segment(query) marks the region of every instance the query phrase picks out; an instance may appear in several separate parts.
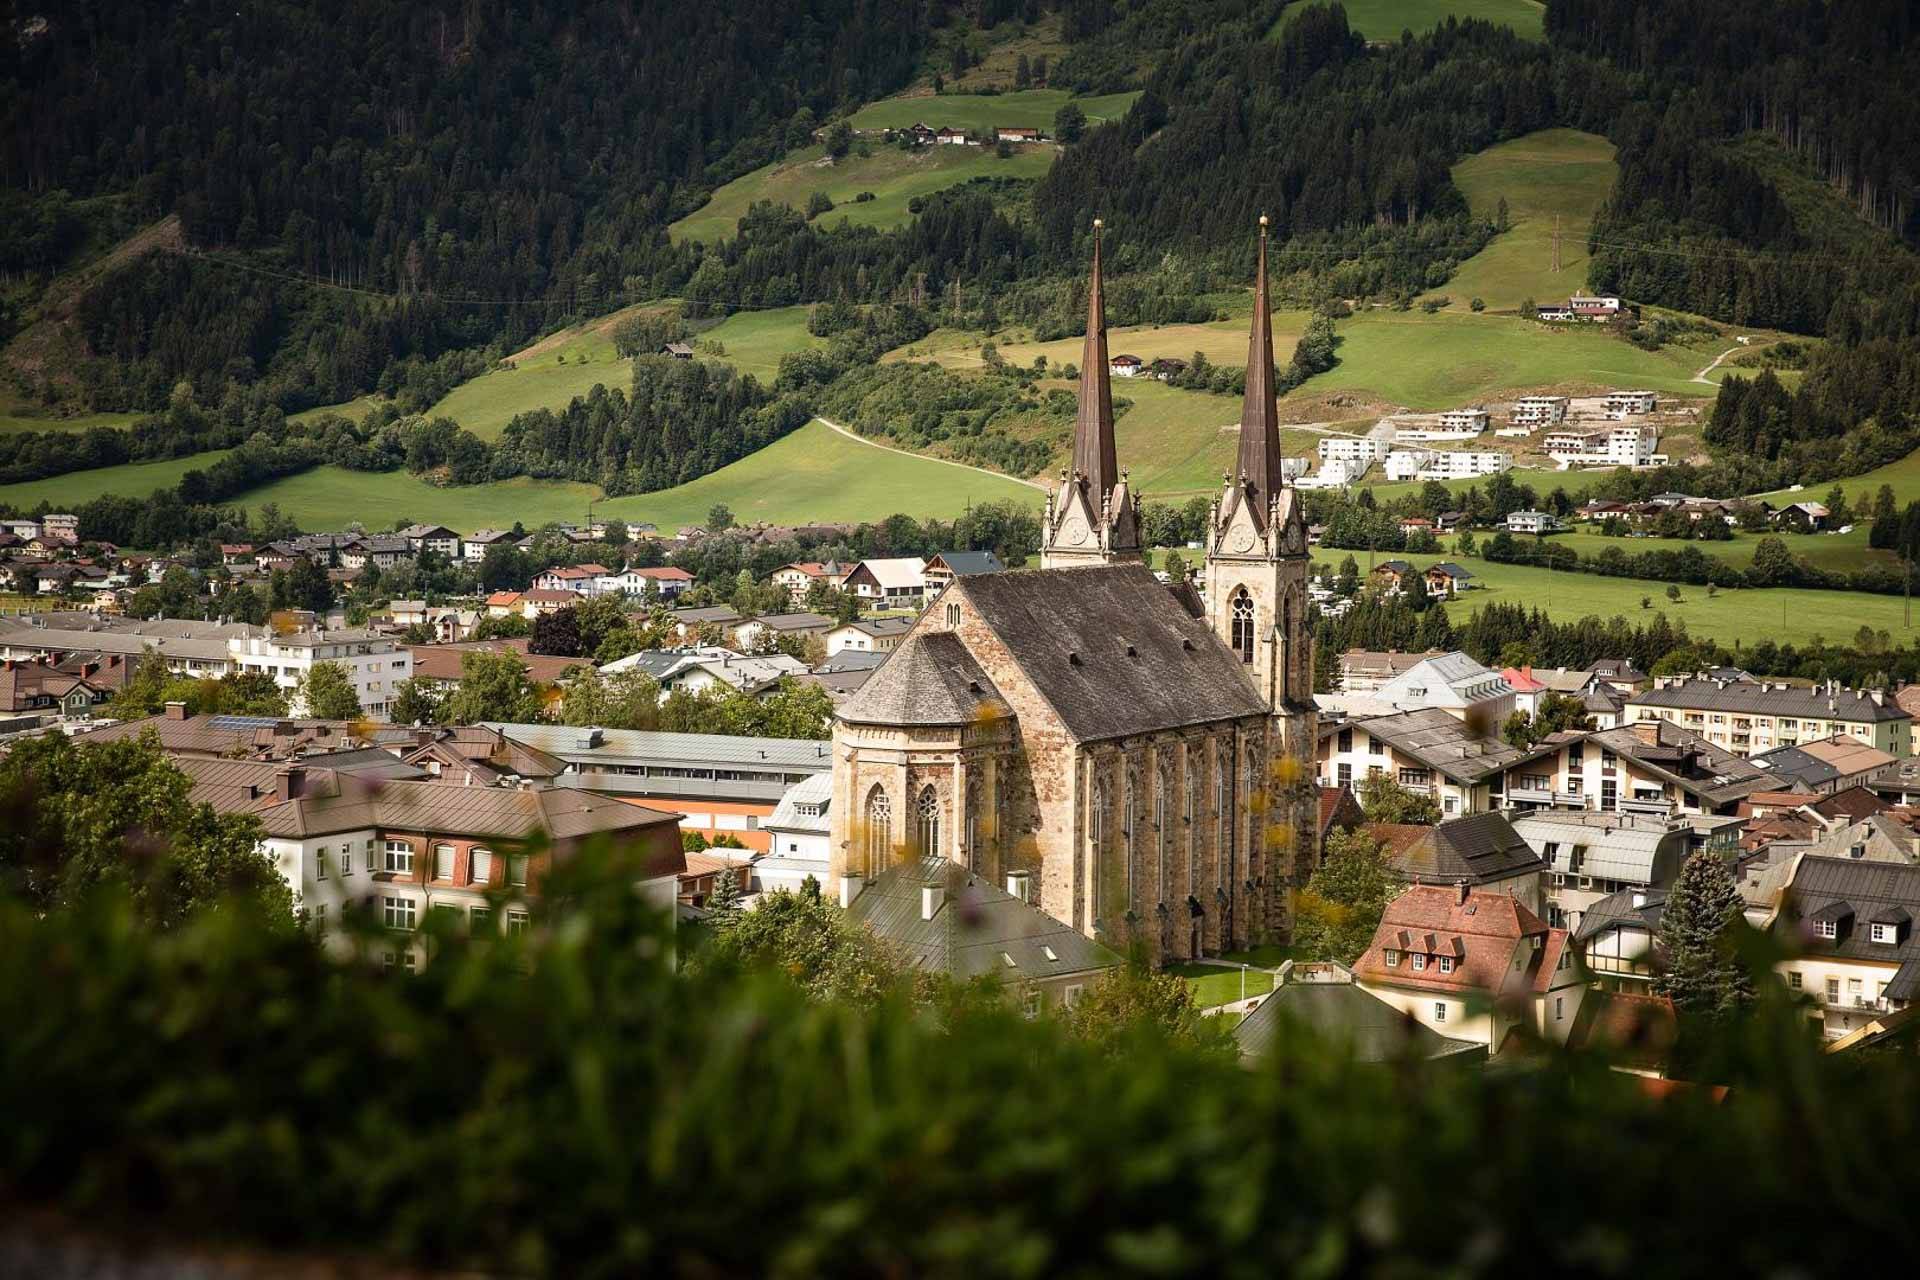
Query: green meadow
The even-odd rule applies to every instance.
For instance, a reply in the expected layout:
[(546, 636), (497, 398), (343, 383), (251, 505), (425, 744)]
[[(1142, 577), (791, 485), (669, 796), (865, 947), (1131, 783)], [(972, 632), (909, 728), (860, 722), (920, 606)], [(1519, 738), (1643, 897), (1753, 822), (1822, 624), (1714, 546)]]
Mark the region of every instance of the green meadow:
[[(1731, 646), (1767, 639), (1803, 645), (1819, 637), (1836, 643), (1849, 641), (1862, 624), (1889, 631), (1898, 644), (1920, 635), (1920, 630), (1907, 627), (1902, 597), (1853, 592), (1779, 588), (1722, 590), (1709, 597), (1706, 587), (1681, 586), (1681, 601), (1676, 604), (1665, 597), (1668, 583), (1491, 563), (1476, 557), (1416, 555), (1405, 558), (1420, 567), (1444, 558), (1460, 564), (1476, 575), (1475, 588), (1448, 608), (1456, 620), (1463, 620), (1482, 604), (1497, 602), (1542, 608), (1554, 621), (1569, 622), (1591, 615), (1608, 618), (1618, 614), (1640, 625), (1662, 612), (1675, 624), (1684, 622), (1689, 632)], [(1366, 551), (1314, 548), (1315, 563), (1335, 565), (1351, 554), (1365, 574), (1370, 558)], [(1372, 561), (1391, 558), (1383, 553)]]
[(90, 413), (72, 416), (61, 416), (45, 413), (36, 406), (9, 398), (0, 398), (0, 435), (46, 432), (81, 432), (97, 427), (120, 428), (128, 427), (145, 415), (137, 413)]
[[(1535, 40), (1544, 39), (1544, 5), (1533, 0), (1343, 0), (1350, 28), (1374, 42), (1396, 41), (1403, 31), (1425, 32), (1449, 18), (1474, 19), (1510, 26), (1520, 35)], [(1276, 32), (1305, 6), (1303, 2), (1288, 6), (1275, 28)]]
[(922, 121), (933, 128), (957, 128), (970, 131), (1001, 127), (1038, 128), (1050, 132), (1057, 111), (1070, 100), (1079, 106), (1091, 124), (1121, 118), (1139, 95), (1137, 91), (1075, 98), (1065, 90), (1033, 89), (995, 94), (926, 94), (886, 99), (864, 107), (849, 120), (856, 130), (897, 129)]
[[(1004, 159), (991, 147), (933, 146), (904, 150), (891, 146), (874, 146), (866, 156), (853, 152), (836, 163), (826, 159), (823, 147), (812, 146), (745, 175), (716, 190), (706, 205), (668, 228), (673, 241), (713, 243), (731, 236), (750, 205), (769, 200), (803, 212), (812, 194), (823, 191), (836, 206), (816, 219), (822, 227), (843, 223), (887, 229), (904, 225), (914, 216), (908, 205), (915, 199), (980, 177), (1037, 178), (1045, 174), (1057, 152), (1052, 146), (1020, 146)], [(874, 197), (864, 202), (856, 198), (865, 192)]]
[[(1455, 309), (1466, 310), (1472, 298), (1480, 297), (1491, 310), (1516, 310), (1526, 298), (1541, 302), (1566, 297), (1585, 286), (1589, 258), (1587, 240), (1592, 218), (1611, 191), (1619, 170), (1612, 145), (1603, 138), (1567, 129), (1551, 129), (1498, 144), (1458, 163), (1451, 174), (1477, 217), (1493, 220), (1501, 198), (1507, 200), (1510, 229), (1498, 235), (1482, 252), (1467, 260), (1446, 284), (1433, 292), (1448, 294)], [(1560, 270), (1553, 270), (1553, 243), (1557, 226), (1560, 240)]]
[(224, 457), (228, 450), (212, 450), (179, 458), (91, 469), (34, 481), (0, 486), (0, 502), (28, 510), (44, 500), (56, 507), (70, 507), (87, 502), (106, 494), (144, 498), (157, 489), (174, 488), (188, 471), (206, 468)]
[(706, 357), (732, 365), (742, 373), (752, 375), (765, 386), (771, 386), (777, 376), (779, 361), (785, 354), (805, 348), (826, 346), (826, 340), (811, 335), (807, 330), (808, 306), (795, 306), (768, 310), (737, 312), (700, 336), (700, 343), (718, 345), (724, 352)]

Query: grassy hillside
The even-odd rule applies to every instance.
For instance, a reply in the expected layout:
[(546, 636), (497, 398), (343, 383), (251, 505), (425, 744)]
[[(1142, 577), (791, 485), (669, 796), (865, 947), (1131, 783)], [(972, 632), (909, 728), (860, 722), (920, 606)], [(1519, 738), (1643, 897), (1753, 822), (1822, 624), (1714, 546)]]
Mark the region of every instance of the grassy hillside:
[(58, 507), (77, 505), (109, 493), (144, 498), (156, 489), (175, 487), (186, 472), (207, 467), (223, 458), (228, 450), (214, 450), (175, 459), (127, 464), (75, 472), (36, 481), (0, 486), (0, 502), (28, 509), (44, 500)]
[(1857, 506), (1871, 502), (1883, 484), (1891, 487), (1900, 506), (1920, 499), (1920, 451), (1898, 461), (1851, 478), (1809, 485), (1798, 491), (1787, 489), (1759, 495), (1776, 505), (1801, 501), (1823, 501), (1836, 482), (1848, 496), (1850, 504)]
[(1500, 316), (1375, 310), (1340, 323), (1339, 365), (1306, 383), (1301, 392), (1315, 395), (1332, 390), (1364, 391), (1416, 410), (1438, 410), (1524, 390), (1551, 388), (1564, 391), (1601, 390), (1612, 387), (1639, 387), (1692, 397), (1710, 390), (1691, 378), (1712, 354), (1673, 345), (1651, 354), (1595, 328), (1559, 327)]
[(951, 127), (970, 131), (1002, 126), (1039, 128), (1050, 131), (1058, 109), (1070, 100), (1076, 102), (1092, 124), (1122, 117), (1138, 95), (1138, 91), (1074, 98), (1066, 90), (1038, 89), (995, 94), (924, 94), (886, 99), (864, 107), (849, 120), (857, 130), (901, 128), (921, 121), (934, 128)]
[[(1190, 358), (1195, 351), (1202, 351), (1212, 363), (1239, 367), (1247, 363), (1248, 321), (1244, 316), (1206, 323), (1115, 327), (1107, 331), (1110, 354), (1133, 354), (1149, 361), (1163, 357)], [(939, 328), (920, 341), (888, 353), (884, 359), (931, 360), (953, 370), (983, 369), (982, 345), (989, 339), (981, 333)], [(1043, 354), (1051, 365), (1079, 364), (1085, 339), (1079, 336), (1038, 343), (1016, 331), (996, 336), (993, 340), (1000, 355), (1009, 364), (1026, 366)], [(1274, 315), (1275, 347), (1286, 358), (1308, 320), (1307, 312), (1283, 311)], [(1123, 388), (1132, 384), (1116, 383)]]
[(34, 406), (8, 399), (0, 401), (0, 435), (40, 432), (80, 432), (96, 427), (120, 428), (129, 426), (144, 415), (133, 413), (91, 413), (68, 417), (62, 417), (43, 414)]
[[(1056, 153), (1052, 146), (1019, 146), (1005, 159), (987, 147), (929, 146), (909, 151), (890, 146), (875, 146), (866, 157), (850, 154), (837, 164), (825, 159), (824, 148), (815, 146), (745, 175), (718, 189), (705, 206), (668, 228), (673, 241), (716, 242), (734, 234), (737, 222), (751, 204), (768, 199), (803, 212), (812, 193), (825, 192), (836, 206), (817, 220), (828, 226), (844, 221), (854, 225), (892, 228), (906, 224), (912, 217), (909, 201), (980, 177), (1037, 178), (1045, 174)], [(874, 195), (871, 201), (855, 200), (863, 191)]]
[(764, 385), (771, 385), (777, 375), (779, 360), (787, 353), (809, 347), (822, 347), (827, 343), (806, 331), (808, 307), (797, 306), (770, 310), (738, 312), (701, 335), (701, 341), (724, 349), (723, 353), (710, 357), (732, 365), (742, 373), (752, 375)]
[(749, 457), (674, 489), (612, 500), (597, 506), (596, 513), (654, 521), (662, 526), (702, 521), (713, 504), (726, 504), (740, 521), (872, 521), (900, 511), (913, 516), (951, 518), (971, 503), (1006, 500), (1038, 505), (1042, 494), (1027, 485), (938, 460), (892, 452), (840, 435), (817, 420)]
[[(1122, 466), (1130, 470), (1133, 486), (1148, 497), (1178, 503), (1196, 495), (1210, 496), (1219, 490), (1223, 473), (1230, 469), (1236, 452), (1240, 399), (1168, 387), (1155, 381), (1142, 379), (1117, 385), (1115, 395), (1134, 402), (1116, 420), (1116, 444)], [(1304, 430), (1282, 429), (1282, 448), (1289, 457), (1314, 452), (1319, 435)]]
[[(1542, 608), (1554, 621), (1569, 622), (1591, 614), (1606, 619), (1617, 614), (1642, 624), (1661, 611), (1674, 623), (1684, 622), (1690, 633), (1731, 645), (1767, 637), (1782, 643), (1805, 644), (1817, 638), (1846, 643), (1862, 624), (1889, 631), (1898, 644), (1910, 639), (1902, 597), (1849, 592), (1790, 589), (1724, 590), (1709, 598), (1705, 588), (1684, 587), (1678, 605), (1665, 598), (1667, 583), (1494, 564), (1475, 558), (1450, 557), (1476, 574), (1479, 587), (1448, 608), (1461, 620), (1482, 604), (1500, 602)], [(1315, 548), (1315, 561), (1335, 565), (1352, 553), (1364, 573), (1368, 563), (1367, 553)], [(1442, 557), (1414, 556), (1411, 561), (1422, 566)], [(1642, 608), (1643, 597), (1651, 602), (1651, 608)]]
[[(1431, 29), (1448, 18), (1475, 19), (1511, 26), (1518, 34), (1531, 39), (1543, 39), (1544, 5), (1533, 0), (1343, 0), (1350, 27), (1373, 42), (1396, 41), (1404, 30), (1418, 34)], [(1289, 6), (1279, 21), (1281, 26), (1304, 6), (1306, 0)]]
[(328, 465), (282, 479), (243, 494), (233, 503), (255, 509), (270, 501), (309, 530), (338, 530), (357, 520), (372, 529), (386, 528), (400, 518), (444, 524), (464, 533), (490, 526), (508, 527), (517, 520), (530, 527), (549, 521), (582, 522), (589, 504), (600, 501), (600, 488), (589, 484), (520, 478), (475, 486), (439, 488), (403, 471), (377, 473), (355, 472)]
[[(1592, 218), (1613, 187), (1618, 171), (1613, 146), (1602, 137), (1556, 128), (1499, 144), (1460, 162), (1452, 171), (1453, 180), (1466, 196), (1475, 215), (1492, 220), (1501, 198), (1507, 200), (1511, 227), (1461, 267), (1443, 289), (1457, 309), (1465, 310), (1473, 297), (1480, 297), (1490, 309), (1516, 309), (1524, 299), (1563, 298), (1585, 284), (1589, 256), (1585, 245)], [(1561, 234), (1560, 271), (1552, 270), (1552, 240), (1557, 216)]]

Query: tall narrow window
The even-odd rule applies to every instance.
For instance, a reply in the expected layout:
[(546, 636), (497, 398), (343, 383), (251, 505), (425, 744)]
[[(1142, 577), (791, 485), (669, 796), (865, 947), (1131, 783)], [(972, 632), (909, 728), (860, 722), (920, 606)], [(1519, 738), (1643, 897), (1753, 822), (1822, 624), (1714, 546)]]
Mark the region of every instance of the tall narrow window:
[(1125, 842), (1125, 861), (1127, 906), (1130, 910), (1136, 900), (1137, 868), (1137, 847), (1136, 830), (1138, 822), (1139, 796), (1139, 779), (1137, 771), (1130, 769), (1127, 778), (1123, 827), (1123, 838)]
[(452, 881), (454, 873), (455, 851), (451, 844), (436, 844), (433, 849), (433, 879), (441, 881)]
[(1292, 667), (1295, 651), (1292, 617), (1294, 606), (1292, 591), (1288, 589), (1282, 594), (1282, 623), (1279, 640), (1280, 650), (1279, 661), (1282, 696), (1292, 696)]
[(922, 857), (936, 857), (942, 854), (940, 843), (940, 815), (938, 798), (932, 785), (926, 785), (920, 793), (917, 805), (917, 833), (918, 851)]
[(1254, 657), (1254, 604), (1243, 586), (1235, 591), (1230, 601), (1232, 647), (1243, 663), (1252, 664)]
[(1110, 793), (1105, 779), (1097, 779), (1094, 783), (1089, 824), (1088, 880), (1092, 887), (1094, 919), (1104, 918), (1104, 898), (1102, 884), (1104, 856), (1110, 813)]
[(964, 852), (968, 865), (977, 869), (980, 865), (978, 853), (978, 810), (980, 794), (980, 783), (974, 779), (967, 785), (964, 824)]
[(868, 869), (869, 876), (877, 875), (888, 867), (892, 848), (891, 820), (892, 816), (890, 798), (876, 785), (870, 794), (866, 810)]
[(1158, 826), (1159, 848), (1158, 863), (1159, 901), (1163, 903), (1170, 901), (1172, 895), (1173, 825), (1171, 808), (1173, 780), (1171, 763), (1162, 763), (1159, 774), (1158, 800), (1159, 820)]

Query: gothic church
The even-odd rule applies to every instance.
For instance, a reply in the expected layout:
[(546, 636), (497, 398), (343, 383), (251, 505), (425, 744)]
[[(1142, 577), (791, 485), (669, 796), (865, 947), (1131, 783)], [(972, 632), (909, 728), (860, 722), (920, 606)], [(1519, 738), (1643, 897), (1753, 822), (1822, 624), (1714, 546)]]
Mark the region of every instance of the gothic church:
[(1306, 532), (1298, 494), (1284, 482), (1276, 408), (1264, 217), (1237, 460), (1210, 515), (1204, 602), (1191, 583), (1160, 584), (1142, 561), (1140, 500), (1117, 465), (1097, 221), (1072, 463), (1045, 504), (1040, 571), (958, 577), (930, 604), (889, 659), (835, 715), (831, 852), (834, 874), (860, 883), (909, 858), (944, 857), (998, 884), (1020, 885), (1045, 913), (1117, 948), (1139, 944), (1156, 963), (1216, 953), (1289, 933), (1288, 892), (1309, 870), (1315, 802), (1310, 764), (1315, 745)]

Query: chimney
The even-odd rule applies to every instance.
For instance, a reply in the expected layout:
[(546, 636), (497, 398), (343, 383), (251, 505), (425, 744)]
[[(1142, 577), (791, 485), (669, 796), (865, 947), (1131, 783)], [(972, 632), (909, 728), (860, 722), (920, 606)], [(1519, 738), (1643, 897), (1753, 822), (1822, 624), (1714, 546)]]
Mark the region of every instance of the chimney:
[(938, 883), (929, 883), (922, 886), (921, 905), (921, 917), (923, 921), (930, 921), (940, 909), (944, 895), (944, 886)]
[(187, 709), (185, 701), (169, 701), (164, 704), (164, 715), (167, 720), (182, 721), (187, 718)]
[(1636, 889), (1632, 895), (1632, 906), (1637, 909), (1645, 907), (1647, 900), (1647, 895), (1645, 891)]
[(858, 875), (848, 874), (840, 877), (839, 904), (842, 909), (849, 908), (854, 900), (858, 897), (864, 886), (863, 878)]
[(1634, 722), (1631, 726), (1635, 736), (1638, 740), (1648, 745), (1658, 746), (1660, 741), (1660, 728), (1661, 722), (1657, 719), (1647, 719)]
[(275, 775), (275, 794), (278, 801), (285, 802), (300, 798), (305, 791), (305, 768), (301, 766), (291, 766), (283, 770), (277, 771)]
[(1024, 902), (1031, 902), (1030, 873), (1025, 870), (1014, 870), (1008, 872), (1006, 879), (1006, 893)]
[(1470, 895), (1470, 885), (1468, 879), (1460, 878), (1454, 882), (1457, 904), (1463, 906), (1467, 903)]

